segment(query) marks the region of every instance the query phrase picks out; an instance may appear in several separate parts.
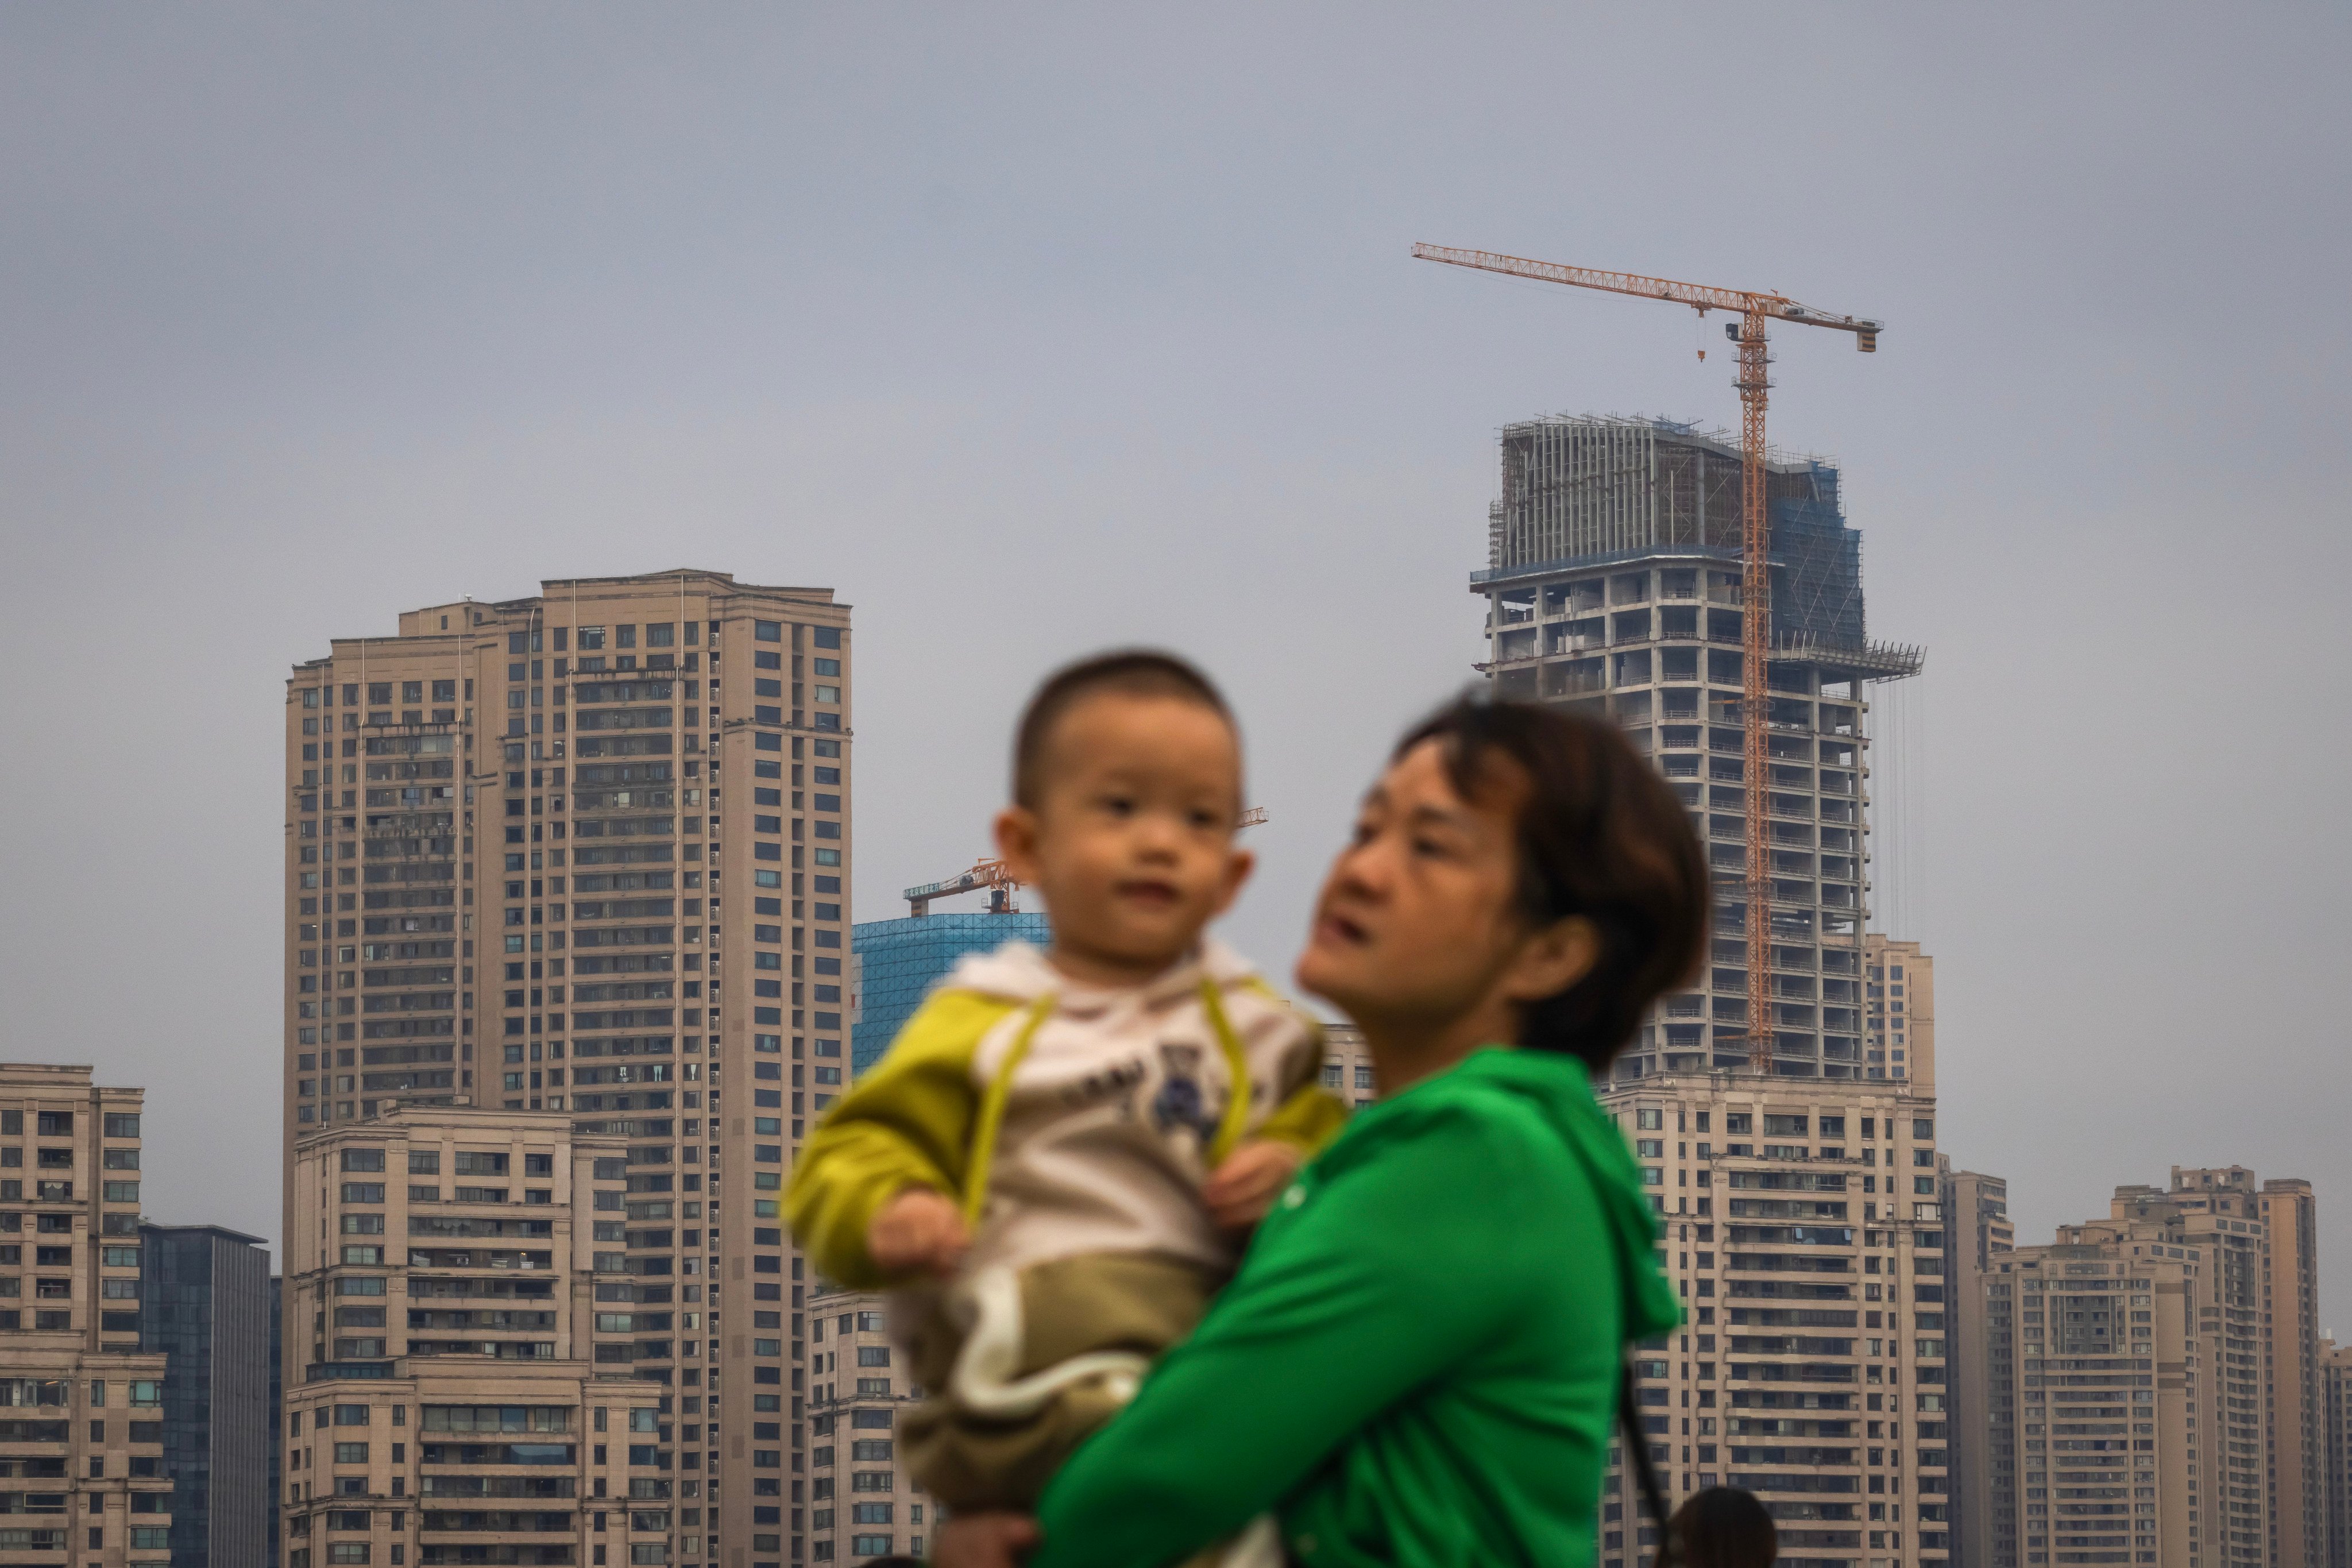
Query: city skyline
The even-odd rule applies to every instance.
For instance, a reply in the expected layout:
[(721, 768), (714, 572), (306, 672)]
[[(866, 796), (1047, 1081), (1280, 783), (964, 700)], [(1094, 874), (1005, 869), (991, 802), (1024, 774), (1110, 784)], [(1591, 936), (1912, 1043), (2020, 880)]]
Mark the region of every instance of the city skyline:
[[(1552, 409), (1734, 422), (1719, 323), (1412, 263), (1419, 238), (1789, 292), (1886, 320), (1875, 356), (1785, 337), (1772, 416), (1780, 445), (1834, 455), (1868, 533), (1875, 620), (1935, 649), (1909, 749), (1929, 790), (1914, 854), (1883, 858), (1878, 902), (1941, 962), (1943, 1150), (2010, 1181), (2021, 1240), (2098, 1209), (2107, 1180), (2264, 1152), (2326, 1194), (2352, 1182), (2326, 1111), (2341, 1091), (2327, 984), (2345, 854), (2318, 788), (2344, 751), (2331, 691), (2348, 661), (2328, 437), (2347, 400), (2340, 315), (2318, 309), (2347, 220), (2336, 167), (2343, 16), (2016, 15), (2015, 29), (1885, 16), (1728, 51), (1724, 16), (1231, 17), (1222, 29), (1075, 16), (1027, 25), (778, 19), (724, 10), (661, 31), (425, 9), (396, 36), (368, 17), (220, 22), (105, 11), (8, 18), (6, 128), (33, 155), (2, 175), (22, 238), (5, 311), (12, 561), (0, 645), (29, 669), (74, 647), (93, 702), (14, 688), (8, 856), (23, 890), (1, 949), (21, 1057), (85, 1061), (153, 1095), (151, 1153), (190, 1173), (152, 1215), (271, 1235), (273, 918), (270, 710), (252, 700), (294, 658), (438, 598), (526, 595), (546, 570), (631, 574), (701, 561), (751, 580), (829, 582), (866, 617), (864, 910), (982, 851), (1013, 710), (1052, 662), (1117, 640), (1164, 641), (1203, 658), (1249, 724), (1263, 869), (1229, 932), (1279, 978), (1351, 799), (1406, 718), (1470, 679), (1482, 638), (1460, 579), (1495, 495), (1493, 429)], [(1763, 176), (1696, 201), (1680, 183), (1575, 176), (1661, 146), (1753, 149)], [(2258, 676), (2181, 634), (2221, 624), (2276, 628)], [(2352, 1246), (2323, 1210), (2321, 1307), (2352, 1294)], [(1820, 86), (1761, 121), (1742, 109), (1750, 72)]]

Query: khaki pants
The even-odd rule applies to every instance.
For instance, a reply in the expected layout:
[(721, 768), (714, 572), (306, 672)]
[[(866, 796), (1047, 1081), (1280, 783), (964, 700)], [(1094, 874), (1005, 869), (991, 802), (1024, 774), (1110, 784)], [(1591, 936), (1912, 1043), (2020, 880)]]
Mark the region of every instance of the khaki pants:
[(1118, 1361), (1102, 1352), (1130, 1352), (1138, 1370), (1192, 1331), (1223, 1278), (1196, 1266), (1146, 1255), (1104, 1254), (1055, 1259), (1024, 1269), (992, 1297), (959, 1287), (924, 1304), (909, 1335), (911, 1371), (928, 1397), (901, 1415), (897, 1432), (911, 1473), (950, 1510), (1033, 1510), (1046, 1483), (1081, 1442), (1124, 1405), (1133, 1390), (1133, 1373), (1117, 1369), (1069, 1382), (1034, 1399), (1003, 1398), (1003, 1381), (982, 1372), (965, 1348), (976, 1337), (1017, 1335), (1008, 1371), (1012, 1379), (1034, 1379), (1082, 1356)]

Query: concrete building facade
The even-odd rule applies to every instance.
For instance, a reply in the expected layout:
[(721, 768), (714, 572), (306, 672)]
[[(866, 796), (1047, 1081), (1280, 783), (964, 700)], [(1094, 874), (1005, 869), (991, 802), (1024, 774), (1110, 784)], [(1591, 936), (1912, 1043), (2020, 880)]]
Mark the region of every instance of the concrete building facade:
[[(803, 1270), (777, 1215), (783, 1173), (805, 1129), (814, 1069), (845, 1067), (853, 730), (849, 612), (826, 588), (752, 586), (719, 572), (551, 580), (526, 599), (444, 604), (401, 615), (396, 637), (340, 639), (287, 681), (285, 1102), (288, 1237), (305, 1237), (292, 1170), (307, 1140), (383, 1119), (402, 1106), (562, 1115), (578, 1137), (619, 1139), (627, 1171), (616, 1269), (601, 1315), (633, 1322), (599, 1349), (651, 1384), (678, 1497), (661, 1561), (691, 1568), (774, 1568), (807, 1558), (797, 1513), (805, 1482)], [(288, 1303), (289, 1411), (311, 1384), (361, 1382), (404, 1355), (435, 1355), (444, 1394), (454, 1400), (465, 1373), (434, 1333), (311, 1333), (315, 1307)], [(373, 1342), (373, 1353), (340, 1354), (343, 1341)], [(512, 1374), (494, 1355), (481, 1375)]]
[(0, 1064), (0, 1561), (103, 1568), (171, 1562), (172, 1485), (163, 1465), (165, 1358), (141, 1350), (141, 1090), (95, 1086), (89, 1067)]
[(1488, 670), (1496, 693), (1613, 717), (1661, 769), (1690, 811), (1718, 879), (1712, 961), (1688, 990), (1667, 997), (1619, 1066), (1622, 1074), (1740, 1068), (1749, 1061), (1745, 816), (1748, 790), (1763, 790), (1769, 816), (1772, 1016), (1755, 1022), (1777, 1076), (1872, 1077), (1864, 1021), (1868, 682), (1916, 674), (1920, 651), (1866, 638), (1857, 533), (1843, 519), (1837, 469), (1816, 459), (1776, 458), (1766, 467), (1773, 568), (1768, 778), (1744, 777), (1739, 451), (1727, 438), (1663, 420), (1555, 416), (1508, 425), (1502, 433), (1502, 494), (1489, 512), (1487, 568), (1472, 575), (1471, 590), (1487, 599)]
[[(1661, 770), (1689, 812), (1715, 873), (1715, 929), (1707, 963), (1690, 985), (1664, 998), (1604, 1087), (1603, 1100), (1632, 1138), (1667, 1232), (1663, 1254), (1686, 1307), (1685, 1328), (1635, 1352), (1644, 1436), (1674, 1500), (1718, 1481), (1756, 1490), (1780, 1524), (1783, 1561), (1805, 1568), (1885, 1568), (1949, 1561), (1952, 1397), (1945, 1174), (1936, 1157), (1931, 965), (1916, 946), (1868, 934), (1868, 682), (1916, 675), (1921, 653), (1866, 637), (1857, 534), (1842, 516), (1837, 469), (1818, 460), (1777, 458), (1766, 464), (1772, 578), (1766, 777), (1746, 776), (1740, 454), (1728, 438), (1665, 420), (1556, 416), (1505, 426), (1500, 496), (1488, 513), (1488, 563), (1470, 588), (1487, 600), (1488, 673), (1496, 694), (1612, 718)], [(1621, 1463), (1603, 1510), (1601, 1562), (1632, 1568), (1656, 1542)], [(1750, 912), (1745, 820), (1750, 791), (1764, 793), (1769, 909)], [(1769, 921), (1769, 1018), (1748, 1016), (1748, 920)]]
[[(1948, 1247), (1953, 1436), (1952, 1458), (1953, 1562), (1961, 1568), (1986, 1568), (1988, 1545), (1992, 1534), (1987, 1477), (1991, 1468), (1989, 1373), (1984, 1279), (2015, 1247), (2005, 1181), (1995, 1176), (1949, 1169), (1948, 1158), (1941, 1157)], [(1932, 1063), (1932, 1049), (1923, 1059)]]
[(163, 1396), (163, 1468), (173, 1486), (172, 1557), (175, 1568), (249, 1568), (269, 1562), (269, 1523), (276, 1506), (269, 1475), (275, 1421), (270, 1367), (272, 1317), (270, 1257), (262, 1239), (213, 1226), (172, 1226), (142, 1225), (142, 1349), (165, 1357)]
[(2319, 1357), (2323, 1422), (2322, 1489), (2326, 1503), (2326, 1537), (2331, 1568), (2352, 1568), (2352, 1345), (2338, 1345), (2331, 1337), (2321, 1340)]
[[(2327, 1551), (2324, 1487), (2326, 1391), (2316, 1335), (2305, 1347), (2299, 1312), (2279, 1309), (2280, 1278), (2300, 1279), (2300, 1265), (2281, 1270), (2275, 1253), (2308, 1250), (2309, 1186), (2300, 1182), (2259, 1183), (2246, 1168), (2173, 1168), (2169, 1188), (2118, 1186), (2107, 1218), (2061, 1227), (2052, 1247), (2021, 1248), (1987, 1277), (1984, 1333), (1990, 1401), (1986, 1510), (1990, 1518), (1990, 1568), (2030, 1568), (2048, 1563), (2137, 1563), (2194, 1568), (2276, 1563), (2293, 1552)], [(2321, 1454), (2308, 1457), (2303, 1415), (2307, 1375), (2310, 1438)]]
[(1864, 942), (1865, 1011), (1864, 1077), (1902, 1079), (1907, 1077), (1933, 1078), (1935, 1041), (1934, 962), (1916, 942), (1897, 941), (1870, 931)]
[(2263, 1287), (2269, 1355), (2265, 1371), (2266, 1444), (2271, 1496), (2272, 1560), (2277, 1568), (2323, 1568), (2330, 1560), (2326, 1479), (2325, 1393), (2322, 1385), (2317, 1289), (2317, 1226), (2315, 1194), (2306, 1180), (2275, 1179), (2263, 1181), (2256, 1200), (2266, 1233), (2268, 1266)]
[[(1694, 1491), (1723, 1483), (1756, 1492), (1779, 1523), (1782, 1563), (1803, 1568), (1894, 1568), (1949, 1561), (1951, 1450), (1947, 1229), (1937, 1163), (1932, 1082), (1818, 1078), (1774, 1079), (1728, 1072), (1646, 1074), (1611, 1084), (1601, 1099), (1631, 1140), (1664, 1229), (1661, 1256), (1684, 1303), (1684, 1327), (1633, 1352), (1643, 1433), (1673, 1507)], [(1616, 1451), (1604, 1501), (1601, 1560), (1609, 1568), (1637, 1568), (1653, 1554), (1656, 1536)]]
[(663, 1386), (633, 1374), (640, 1332), (672, 1331), (675, 1315), (638, 1313), (635, 1285), (647, 1274), (625, 1248), (631, 1168), (625, 1139), (578, 1136), (563, 1114), (405, 1105), (331, 1128), (301, 1142), (294, 1169), (296, 1225), (287, 1246), (284, 1540), (288, 1568), (341, 1563), (433, 1565), (490, 1563), (588, 1568), (598, 1563), (666, 1563), (683, 1489)]

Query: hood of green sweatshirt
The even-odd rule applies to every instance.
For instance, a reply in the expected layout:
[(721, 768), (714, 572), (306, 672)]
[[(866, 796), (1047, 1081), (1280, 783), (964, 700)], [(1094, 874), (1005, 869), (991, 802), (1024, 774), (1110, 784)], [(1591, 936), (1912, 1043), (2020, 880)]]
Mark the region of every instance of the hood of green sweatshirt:
[(1660, 1231), (1632, 1150), (1619, 1127), (1597, 1102), (1587, 1068), (1578, 1059), (1558, 1052), (1489, 1046), (1473, 1053), (1451, 1071), (1502, 1087), (1538, 1109), (1589, 1174), (1603, 1205), (1621, 1265), (1627, 1337), (1635, 1340), (1669, 1331), (1682, 1316), (1673, 1289), (1659, 1266), (1656, 1252)]

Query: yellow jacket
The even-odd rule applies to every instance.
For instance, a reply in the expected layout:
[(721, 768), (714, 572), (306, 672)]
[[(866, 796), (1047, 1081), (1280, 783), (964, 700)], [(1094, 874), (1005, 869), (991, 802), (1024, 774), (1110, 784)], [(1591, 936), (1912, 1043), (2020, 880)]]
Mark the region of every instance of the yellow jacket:
[(906, 1026), (885, 1056), (834, 1106), (803, 1146), (786, 1199), (794, 1236), (823, 1275), (866, 1289), (894, 1283), (873, 1266), (865, 1240), (875, 1212), (908, 1185), (925, 1185), (961, 1199), (975, 1238), (968, 1267), (1027, 1264), (1087, 1252), (1148, 1251), (1227, 1269), (1237, 1260), (1237, 1241), (1217, 1231), (1198, 1199), (1204, 1177), (1244, 1136), (1281, 1139), (1311, 1154), (1336, 1134), (1347, 1112), (1319, 1084), (1324, 1045), (1318, 1026), (1272, 993), (1244, 962), (1216, 942), (1141, 986), (1108, 991), (1077, 987), (1053, 971), (1038, 950), (1019, 942), (966, 959)]

